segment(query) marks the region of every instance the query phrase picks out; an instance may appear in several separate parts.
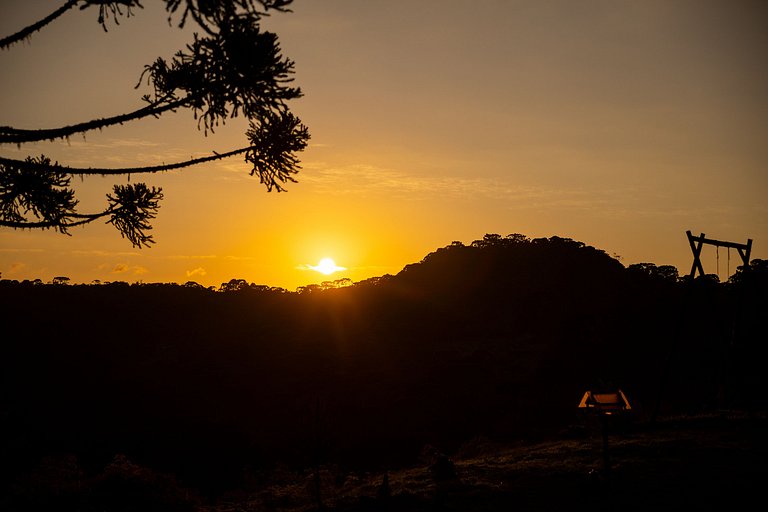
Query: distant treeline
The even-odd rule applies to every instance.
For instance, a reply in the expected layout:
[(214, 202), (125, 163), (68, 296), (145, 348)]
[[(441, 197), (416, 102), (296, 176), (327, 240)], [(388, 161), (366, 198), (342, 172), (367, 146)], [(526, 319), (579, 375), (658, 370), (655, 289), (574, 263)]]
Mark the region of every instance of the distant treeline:
[[(139, 287), (164, 287), (176, 288), (181, 287), (189, 289), (204, 290), (211, 292), (241, 292), (246, 290), (260, 292), (291, 293), (287, 289), (280, 287), (274, 287), (266, 285), (251, 283), (243, 279), (235, 279), (222, 283), (219, 287), (211, 286), (206, 287), (195, 281), (188, 281), (182, 284), (174, 283), (146, 283), (142, 281), (131, 283), (123, 281), (107, 281), (95, 280), (88, 284), (72, 283), (70, 278), (65, 276), (58, 276), (46, 283), (42, 279), (8, 280), (0, 280), (0, 285), (42, 286), (47, 285), (53, 285), (57, 286), (66, 285), (71, 286), (104, 287), (121, 288), (130, 286)], [(296, 293), (303, 293), (350, 286), (355, 284), (349, 277), (336, 280), (323, 282), (319, 284), (311, 284), (297, 288)]]
[(0, 320), (2, 324), (2, 480), (9, 483), (50, 455), (74, 457), (85, 471), (98, 471), (117, 455), (178, 476), (185, 483), (213, 493), (239, 485), (246, 474), (281, 463), (305, 467), (325, 461), (353, 467), (379, 468), (411, 463), (426, 444), (450, 452), (476, 436), (507, 440), (553, 435), (583, 421), (576, 407), (584, 391), (621, 387), (632, 403), (637, 421), (651, 421), (658, 415), (694, 413), (719, 409), (766, 410), (765, 313), (768, 309), (768, 261), (755, 260), (722, 284), (715, 277), (681, 278), (674, 267), (645, 263), (626, 266), (600, 250), (571, 239), (489, 235), (467, 246), (456, 241), (397, 273), (356, 283), (345, 280), (304, 287), (295, 292), (233, 280), (214, 290), (195, 284), (129, 284), (69, 285), (0, 280)]

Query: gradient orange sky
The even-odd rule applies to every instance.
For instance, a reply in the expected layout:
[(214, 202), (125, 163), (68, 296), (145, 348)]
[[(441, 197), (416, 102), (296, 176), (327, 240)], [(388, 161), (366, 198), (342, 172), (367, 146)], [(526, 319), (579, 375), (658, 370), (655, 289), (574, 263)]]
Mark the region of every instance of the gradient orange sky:
[[(273, 15), (264, 24), (279, 35), (284, 54), (296, 61), (296, 82), (306, 94), (291, 107), (310, 128), (313, 140), (301, 157), (303, 169), (286, 194), (267, 193), (239, 158), (141, 179), (164, 188), (165, 197), (152, 231), (157, 243), (150, 249), (135, 250), (112, 226), (97, 224), (73, 229), (71, 238), (51, 231), (0, 230), (0, 271), (5, 279), (69, 277), (74, 281), (187, 282), (216, 286), (233, 278), (292, 290), (301, 285), (346, 277), (354, 281), (395, 272), (455, 240), (468, 243), (488, 233), (570, 237), (619, 256), (624, 265), (640, 262), (675, 265), (684, 275), (693, 261), (684, 231), (742, 243), (753, 238), (753, 258), (768, 258), (768, 5), (761, 1), (647, 0), (642, 1), (368, 0), (296, 0), (293, 13)], [(169, 27), (158, 1), (144, 0), (145, 8), (105, 33), (96, 21), (97, 10), (71, 11), (25, 43), (0, 53), (0, 124), (26, 128), (56, 126), (136, 109), (143, 91), (133, 89), (144, 66), (159, 56), (169, 57), (191, 39), (190, 33)], [(246, 146), (245, 125), (237, 119), (206, 139), (189, 112), (183, 111), (58, 142), (0, 147), (2, 156), (47, 155), (67, 165), (121, 166), (167, 162)], [(51, 12), (60, 3), (48, 0), (3, 0), (0, 4), (0, 36), (7, 35)], [(115, 180), (98, 177), (75, 182), (83, 211), (100, 209)], [(306, 269), (328, 256), (348, 270), (327, 276)], [(715, 248), (704, 248), (704, 271), (715, 273)], [(720, 276), (726, 279), (727, 251), (720, 249)], [(739, 259), (732, 251), (731, 272)]]

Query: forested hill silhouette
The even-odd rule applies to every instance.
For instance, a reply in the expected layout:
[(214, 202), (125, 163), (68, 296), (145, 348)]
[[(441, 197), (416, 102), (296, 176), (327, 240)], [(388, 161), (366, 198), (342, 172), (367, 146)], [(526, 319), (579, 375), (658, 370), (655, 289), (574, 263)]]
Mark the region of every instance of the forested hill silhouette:
[[(604, 293), (617, 292), (624, 267), (619, 262), (602, 251), (570, 239), (557, 237), (530, 240), (522, 235), (513, 235), (503, 238), (498, 235), (488, 235), (468, 246), (455, 242), (430, 254), (419, 263), (406, 266), (389, 284), (394, 289), (416, 296), (421, 295), (432, 303), (457, 301), (477, 315), (486, 316), (490, 313), (503, 322), (520, 315), (521, 311), (542, 300), (549, 301), (553, 307), (557, 301), (593, 301), (593, 308), (606, 300)], [(559, 304), (564, 314), (569, 304)], [(543, 310), (544, 315), (551, 316), (551, 311)]]
[(36, 471), (42, 457), (73, 456), (83, 471), (98, 473), (116, 454), (178, 476), (184, 483), (214, 494), (239, 485), (247, 472), (281, 463), (309, 466), (320, 461), (362, 467), (387, 467), (412, 462), (426, 444), (448, 452), (477, 435), (506, 440), (555, 435), (582, 421), (576, 407), (584, 390), (621, 387), (631, 398), (637, 420), (650, 421), (657, 416), (732, 408), (766, 410), (765, 344), (761, 328), (768, 301), (768, 261), (756, 260), (722, 284), (712, 276), (694, 279), (680, 278), (674, 267), (646, 263), (626, 266), (600, 250), (566, 238), (529, 239), (522, 235), (490, 235), (467, 245), (454, 242), (397, 273), (342, 287), (329, 283), (292, 292), (233, 280), (216, 291), (196, 285), (118, 283), (95, 285), (40, 284), (0, 280), (3, 397), (2, 482)]

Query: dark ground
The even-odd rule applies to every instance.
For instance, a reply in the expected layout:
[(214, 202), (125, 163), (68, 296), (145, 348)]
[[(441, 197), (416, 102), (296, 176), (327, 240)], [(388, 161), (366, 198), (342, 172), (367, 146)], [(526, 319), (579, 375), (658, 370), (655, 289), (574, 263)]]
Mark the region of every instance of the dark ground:
[[(440, 479), (426, 459), (423, 466), (387, 472), (389, 493), (382, 489), (384, 473), (339, 475), (339, 468), (327, 467), (321, 471), (321, 495), (325, 508), (337, 511), (375, 511), (382, 510), (425, 511), (433, 510), (474, 511), (610, 510), (623, 511), (658, 510), (750, 510), (762, 507), (767, 480), (768, 445), (765, 415), (724, 414), (719, 415), (664, 419), (653, 425), (634, 425), (609, 435), (610, 474), (605, 474), (602, 455), (602, 439), (598, 429), (575, 429), (564, 433), (560, 440), (505, 447), (480, 438), (469, 443), (450, 458), (456, 477)], [(311, 471), (302, 475), (283, 475), (283, 481), (224, 499), (217, 506), (204, 509), (215, 512), (272, 510), (291, 511), (316, 510), (313, 475)]]

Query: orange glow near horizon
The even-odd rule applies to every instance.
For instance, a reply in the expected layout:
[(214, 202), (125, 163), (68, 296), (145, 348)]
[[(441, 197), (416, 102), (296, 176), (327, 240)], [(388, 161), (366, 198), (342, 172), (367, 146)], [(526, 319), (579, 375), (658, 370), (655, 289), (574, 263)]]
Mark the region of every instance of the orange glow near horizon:
[[(768, 132), (768, 35), (763, 26), (768, 7), (759, 1), (734, 8), (727, 3), (693, 1), (574, 5), (566, 0), (541, 5), (535, 2), (493, 2), (480, 9), (472, 1), (423, 0), (407, 15), (382, 3), (295, 2), (293, 12), (266, 17), (263, 28), (277, 33), (284, 55), (296, 61), (295, 83), (305, 94), (289, 107), (310, 128), (311, 141), (300, 157), (302, 169), (286, 193), (267, 193), (240, 157), (132, 180), (163, 188), (164, 197), (152, 230), (156, 243), (150, 249), (134, 250), (112, 226), (95, 223), (70, 232), (0, 230), (0, 279), (49, 281), (64, 275), (74, 284), (101, 281), (198, 283), (216, 287), (234, 278), (291, 290), (339, 274), (356, 282), (397, 272), (456, 240), (468, 244), (488, 233), (570, 237), (619, 257), (622, 264), (650, 262), (689, 273), (692, 257), (685, 230), (723, 240), (754, 240), (752, 258), (768, 259), (766, 136)], [(0, 125), (31, 129), (62, 126), (140, 108), (145, 88), (133, 89), (146, 64), (169, 56), (191, 40), (191, 29), (169, 28), (163, 2), (148, 3), (105, 33), (92, 10), (73, 10), (23, 43), (0, 52)], [(43, 154), (64, 165), (118, 167), (166, 163), (242, 147), (247, 123), (240, 117), (204, 136), (191, 113), (183, 110), (154, 119), (132, 122), (64, 141), (0, 147), (0, 157), (19, 158)], [(6, 0), (0, 3), (0, 38), (50, 15), (50, 1)], [(84, 213), (101, 210), (115, 180), (96, 177), (72, 181)], [(342, 267), (317, 263), (331, 256), (346, 267), (342, 274), (319, 271)], [(704, 268), (717, 268), (716, 252), (703, 250)]]

